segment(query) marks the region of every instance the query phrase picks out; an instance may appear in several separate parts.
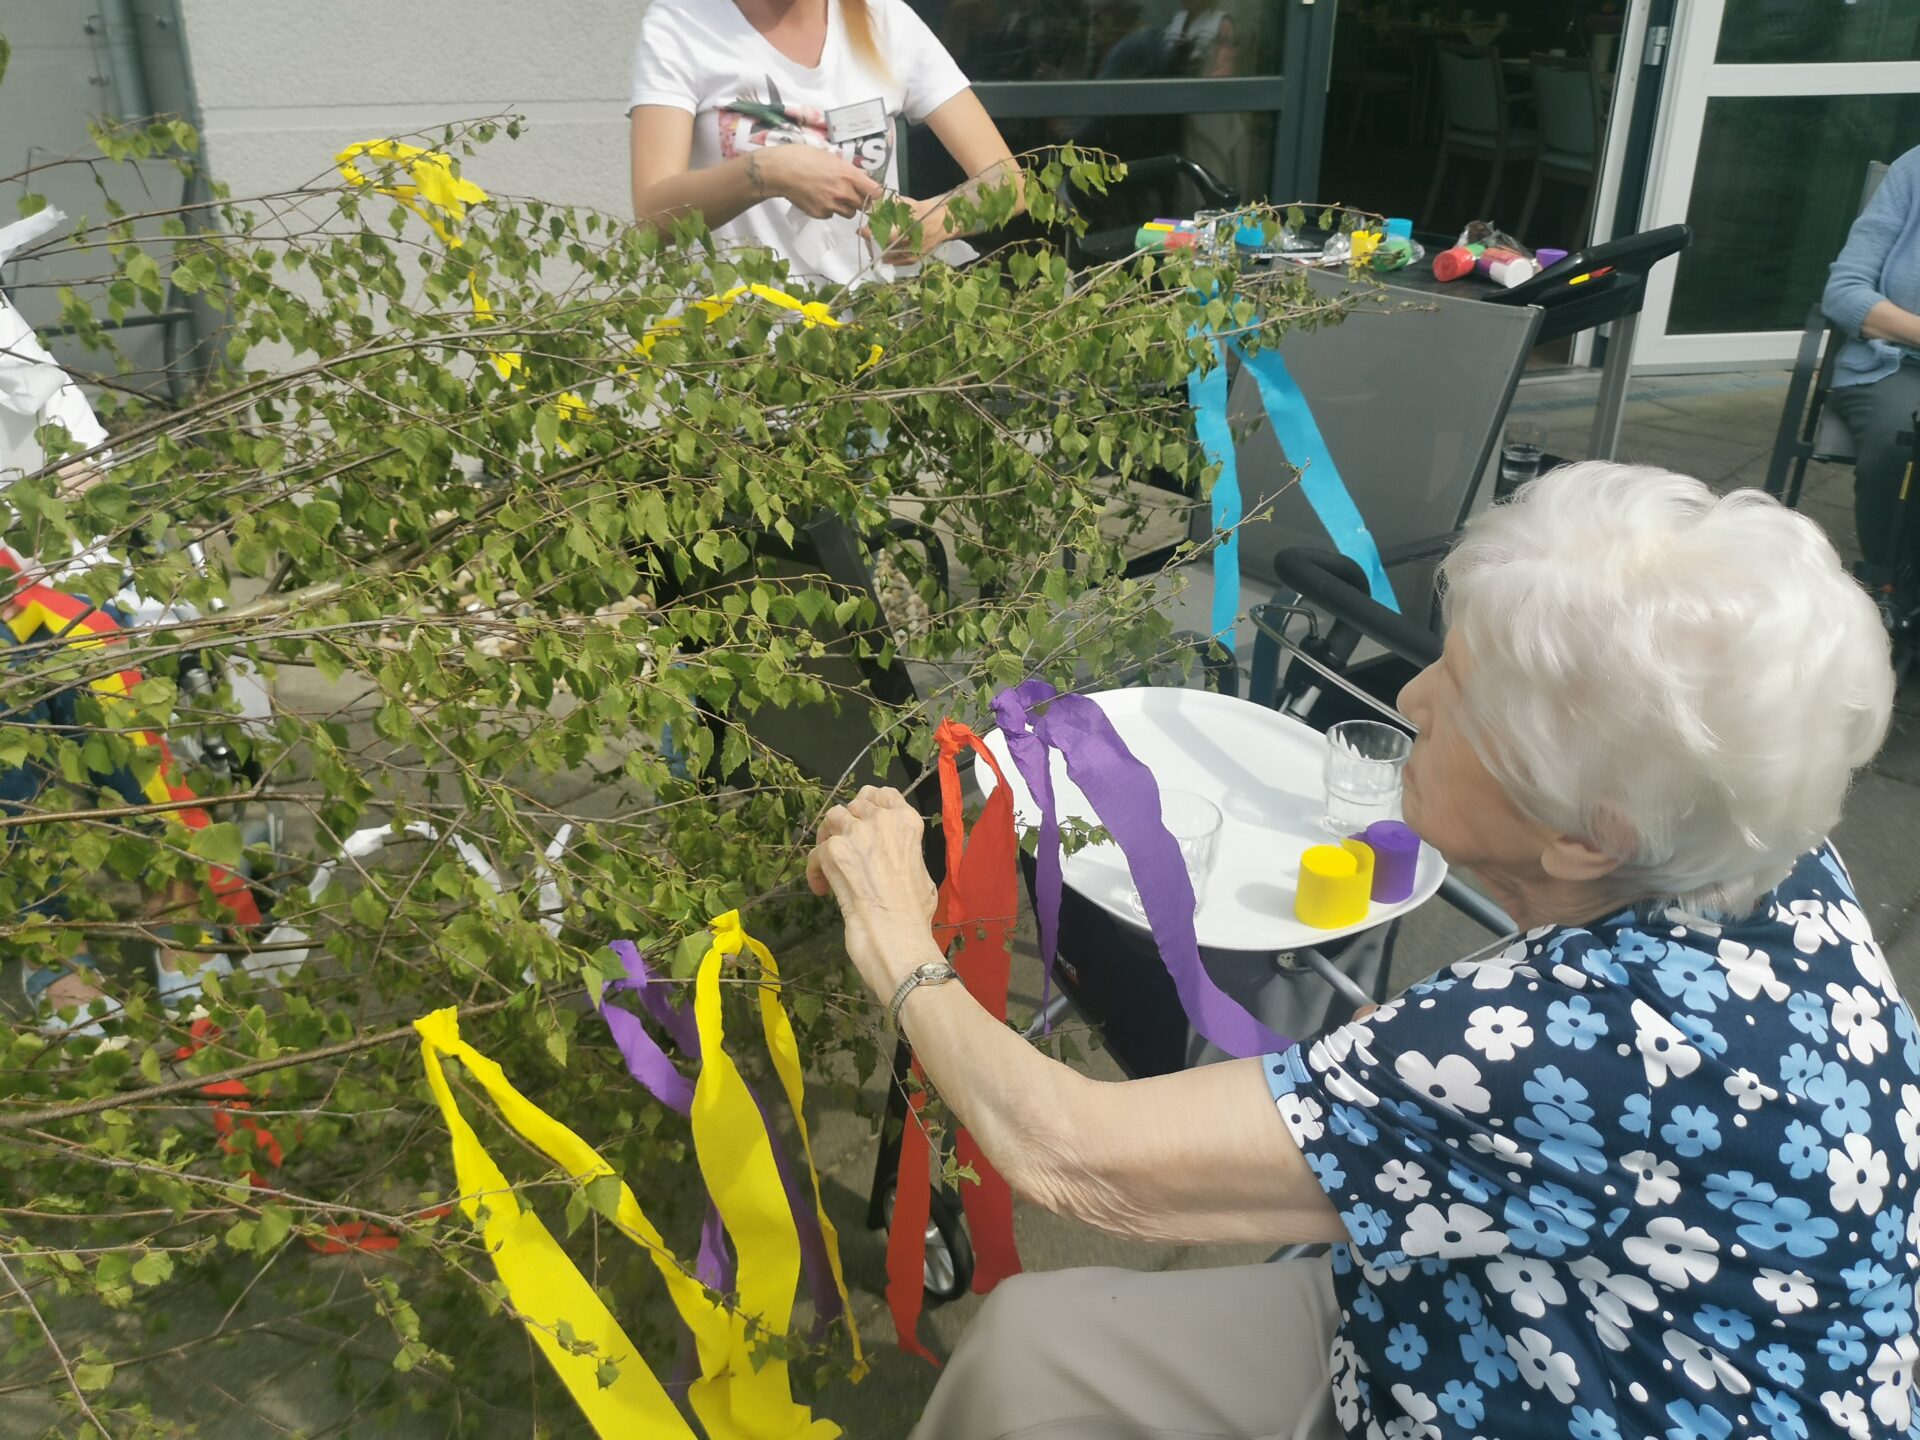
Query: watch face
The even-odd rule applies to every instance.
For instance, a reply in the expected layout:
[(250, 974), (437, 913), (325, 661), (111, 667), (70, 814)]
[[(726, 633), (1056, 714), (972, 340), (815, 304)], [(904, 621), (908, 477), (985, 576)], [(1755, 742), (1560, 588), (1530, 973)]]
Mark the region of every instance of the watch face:
[(944, 977), (947, 968), (944, 962), (927, 962), (918, 967), (916, 974), (926, 982)]

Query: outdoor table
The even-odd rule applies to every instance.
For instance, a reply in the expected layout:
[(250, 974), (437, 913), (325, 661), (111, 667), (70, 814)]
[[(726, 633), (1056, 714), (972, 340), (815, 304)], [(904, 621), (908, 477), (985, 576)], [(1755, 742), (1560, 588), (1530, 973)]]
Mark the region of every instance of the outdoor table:
[[(1394, 921), (1436, 895), (1448, 873), (1446, 863), (1432, 846), (1422, 846), (1412, 895), (1397, 904), (1372, 904), (1365, 918), (1347, 927), (1317, 930), (1294, 917), (1294, 898), (1301, 854), (1310, 846), (1337, 842), (1319, 825), (1325, 804), (1323, 773), (1328, 740), (1303, 722), (1251, 702), (1211, 691), (1169, 687), (1143, 687), (1094, 692), (1087, 696), (1109, 717), (1121, 739), (1163, 787), (1186, 790), (1211, 800), (1224, 815), (1217, 853), (1194, 920), (1201, 953), (1242, 952), (1246, 960), (1231, 966), (1241, 974), (1273, 976), (1272, 955), (1292, 970), (1308, 966), (1353, 1006), (1372, 1000), (1320, 947)], [(1084, 847), (1064, 860), (1064, 884), (1151, 944), (1144, 921), (1131, 903), (1131, 879), (1119, 847), (1107, 842)], [(1049, 752), (1059, 819), (1099, 823), (1057, 752)], [(984, 738), (1012, 787), (1017, 825), (1037, 826), (1038, 811), (998, 731)], [(980, 764), (973, 774), (988, 795), (996, 784), (990, 768)]]
[(1543, 312), (1535, 344), (1567, 337), (1603, 324), (1612, 324), (1603, 362), (1588, 458), (1613, 459), (1618, 445), (1639, 315), (1645, 299), (1647, 272), (1652, 266), (1690, 243), (1690, 231), (1682, 224), (1618, 238), (1589, 248), (1512, 291), (1475, 274), (1453, 282), (1438, 282), (1431, 273), (1432, 254), (1454, 243), (1452, 236), (1420, 235), (1429, 257), (1418, 264), (1378, 277), (1393, 288), (1421, 294), (1440, 294), (1498, 304), (1534, 304)]

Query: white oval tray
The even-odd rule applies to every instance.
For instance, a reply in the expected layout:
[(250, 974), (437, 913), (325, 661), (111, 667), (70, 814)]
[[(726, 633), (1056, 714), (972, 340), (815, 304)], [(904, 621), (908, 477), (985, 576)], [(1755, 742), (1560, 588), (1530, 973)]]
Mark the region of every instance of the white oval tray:
[[(1448, 870), (1445, 861), (1431, 846), (1422, 845), (1413, 894), (1398, 905), (1373, 904), (1365, 920), (1327, 931), (1304, 925), (1293, 913), (1300, 856), (1308, 846), (1332, 842), (1319, 823), (1324, 805), (1325, 737), (1305, 724), (1249, 701), (1202, 690), (1142, 687), (1090, 693), (1133, 754), (1151, 769), (1161, 786), (1192, 791), (1217, 803), (1225, 816), (1218, 854), (1195, 920), (1202, 947), (1246, 951), (1283, 951), (1316, 945), (1385, 923), (1433, 898)], [(1131, 904), (1131, 881), (1119, 847), (1104, 843), (1083, 848), (1064, 862), (1064, 882), (1126, 923), (1146, 928)], [(998, 730), (983, 737), (1013, 787), (1017, 823), (1024, 828), (1038, 825), (1038, 812)], [(1050, 758), (1059, 817), (1098, 823), (1092, 807), (1067, 777), (1063, 758), (1055, 751)], [(996, 786), (991, 768), (976, 764), (974, 775), (985, 794)]]

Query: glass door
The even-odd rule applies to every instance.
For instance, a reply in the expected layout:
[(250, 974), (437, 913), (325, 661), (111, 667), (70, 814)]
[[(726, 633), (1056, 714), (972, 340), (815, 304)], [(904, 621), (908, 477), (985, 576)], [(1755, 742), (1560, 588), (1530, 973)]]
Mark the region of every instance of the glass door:
[(1688, 0), (1675, 16), (1660, 132), (1642, 229), (1683, 220), (1694, 228), (1694, 245), (1653, 272), (1635, 362), (1643, 368), (1727, 368), (1787, 362), (1856, 212), (1868, 163), (1891, 160), (1920, 142), (1920, 5), (1913, 0)]
[[(1247, 200), (1290, 200), (1311, 194), (1334, 6), (1329, 0), (909, 0), (962, 67), (1016, 153), (1074, 141), (1134, 161), (1173, 154), (1196, 163)], [(931, 191), (952, 180), (940, 151), (909, 136), (908, 161), (914, 187)]]
[(1422, 232), (1452, 237), (1470, 220), (1488, 219), (1529, 245), (1577, 249), (1591, 233), (1610, 112), (1617, 103), (1622, 34), (1628, 17), (1617, 0), (1342, 0), (1337, 7), (1321, 173), (1324, 196), (1381, 214), (1412, 217)]

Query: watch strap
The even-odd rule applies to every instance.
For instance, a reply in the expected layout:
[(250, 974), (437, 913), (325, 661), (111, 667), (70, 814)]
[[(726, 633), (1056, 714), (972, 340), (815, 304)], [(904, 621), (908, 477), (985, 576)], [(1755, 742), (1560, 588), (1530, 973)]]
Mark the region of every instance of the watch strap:
[(918, 966), (905, 977), (895, 991), (889, 1006), (889, 1023), (891, 1028), (898, 1030), (900, 1012), (908, 996), (918, 987), (924, 984), (943, 984), (956, 978), (957, 973), (951, 965), (944, 960), (925, 962)]

